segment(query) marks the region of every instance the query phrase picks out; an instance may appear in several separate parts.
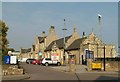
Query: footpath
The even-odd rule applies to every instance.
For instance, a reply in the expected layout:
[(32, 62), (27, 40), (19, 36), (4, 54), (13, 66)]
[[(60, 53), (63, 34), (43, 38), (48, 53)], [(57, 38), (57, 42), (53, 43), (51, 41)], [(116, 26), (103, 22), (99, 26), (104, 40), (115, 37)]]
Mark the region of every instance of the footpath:
[[(118, 76), (118, 71), (109, 71), (95, 70), (89, 71), (87, 70), (87, 66), (83, 65), (75, 65), (75, 69), (77, 70), (71, 72), (74, 73), (95, 73), (99, 74), (97, 73), (102, 74), (117, 74)], [(65, 66), (51, 66), (50, 68), (53, 70), (59, 71), (67, 73), (71, 73), (69, 65)], [(119, 71), (119, 73), (120, 73), (120, 72)]]
[(30, 77), (25, 71), (24, 74), (20, 75), (22, 74), (16, 75), (3, 75), (2, 72), (2, 66), (0, 65), (0, 82), (1, 82), (1, 80), (21, 80), (30, 78)]
[(21, 80), (30, 78), (31, 77), (27, 74), (22, 74), (24, 75), (12, 75), (2, 76), (2, 80)]

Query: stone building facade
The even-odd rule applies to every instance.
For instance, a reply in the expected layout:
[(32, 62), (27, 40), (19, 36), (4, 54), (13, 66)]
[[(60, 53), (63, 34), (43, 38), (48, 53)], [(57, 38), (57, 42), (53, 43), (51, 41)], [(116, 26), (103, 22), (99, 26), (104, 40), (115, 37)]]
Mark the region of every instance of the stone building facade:
[(64, 47), (64, 38), (58, 38), (58, 37), (55, 31), (55, 27), (53, 26), (52, 25), (49, 31), (49, 34), (46, 36), (45, 32), (43, 32), (41, 38), (40, 36), (36, 36), (35, 52), (38, 57), (40, 57), (40, 53), (41, 53), (41, 57), (50, 58), (52, 54), (58, 54), (59, 58), (61, 61), (62, 63), (63, 61), (64, 49), (65, 51), (65, 57), (66, 63), (70, 63), (68, 62), (69, 60), (69, 55), (71, 54), (75, 55), (76, 64), (82, 64), (83, 59), (85, 59), (85, 50), (89, 50), (94, 52), (93, 55), (94, 53), (94, 58), (103, 58), (104, 51), (103, 47), (105, 46), (105, 56), (108, 58), (114, 57), (115, 53), (116, 55), (115, 45), (111, 44), (106, 44), (101, 41), (94, 33), (95, 32), (91, 32), (87, 37), (85, 34), (85, 33), (84, 31), (82, 35), (81, 38), (79, 34), (76, 29), (75, 27), (73, 30), (73, 31), (72, 35), (65, 37), (65, 50)]
[(111, 44), (106, 44), (101, 41), (93, 32), (90, 32), (92, 33), (87, 36), (86, 37), (83, 32), (83, 36), (85, 36), (81, 38), (76, 40), (69, 46), (68, 45), (67, 52), (68, 50), (70, 54), (74, 54), (75, 55), (76, 63), (77, 64), (82, 64), (83, 60), (85, 60), (86, 55), (85, 50), (88, 50), (93, 51), (94, 57), (95, 58), (103, 58), (104, 56), (104, 48), (103, 48), (105, 45), (105, 56), (106, 58), (110, 58), (114, 57), (116, 53), (115, 46)]
[(51, 26), (49, 32), (48, 37), (45, 33), (45, 31), (42, 32), (42, 36), (36, 36), (35, 50), (35, 54), (37, 57), (37, 59), (45, 57), (46, 58), (50, 56), (43, 51), (49, 46), (52, 41), (53, 43), (53, 41), (58, 39), (58, 37), (55, 31), (55, 27), (53, 26)]
[(32, 58), (31, 48), (21, 48), (20, 51), (20, 57), (23, 63), (24, 62), (27, 60), (25, 59)]

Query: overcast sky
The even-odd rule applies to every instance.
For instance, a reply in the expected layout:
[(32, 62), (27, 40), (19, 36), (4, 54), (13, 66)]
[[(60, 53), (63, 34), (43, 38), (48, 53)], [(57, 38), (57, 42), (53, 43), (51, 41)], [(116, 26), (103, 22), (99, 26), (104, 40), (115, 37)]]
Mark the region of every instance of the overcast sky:
[[(116, 2), (102, 2), (104, 3), (96, 2), (88, 2), (82, 3), (84, 2), (71, 3), (67, 2), (66, 4), (65, 2), (61, 3), (57, 2), (59, 3), (51, 2), (52, 3), (45, 2), (47, 3), (39, 2), (3, 2), (2, 5), (2, 18), (5, 23), (9, 26), (8, 37), (8, 39), (10, 43), (10, 47), (12, 47), (19, 51), (20, 47), (27, 48), (31, 47), (31, 45), (35, 43), (35, 36), (37, 35), (41, 35), (42, 31), (46, 31), (46, 34), (48, 34), (49, 29), (51, 25), (54, 25), (58, 36), (63, 37), (63, 33), (62, 28), (64, 28), (64, 19), (66, 19), (66, 26), (68, 30), (67, 31), (66, 35), (71, 35), (73, 31), (73, 27), (76, 26), (78, 34), (79, 32), (80, 36), (82, 36), (82, 32), (86, 32), (86, 35), (90, 34), (92, 30), (93, 28), (93, 30), (98, 37), (101, 34), (102, 40), (106, 43), (110, 44), (113, 43), (117, 45), (118, 41), (118, 3)], [(100, 14), (102, 15), (101, 24), (101, 33), (98, 30), (98, 22), (97, 15)]]

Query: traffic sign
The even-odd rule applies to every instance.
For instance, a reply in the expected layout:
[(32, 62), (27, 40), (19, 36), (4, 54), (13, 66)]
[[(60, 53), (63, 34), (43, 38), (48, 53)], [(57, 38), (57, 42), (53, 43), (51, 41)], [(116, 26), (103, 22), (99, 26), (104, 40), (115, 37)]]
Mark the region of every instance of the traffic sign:
[(10, 56), (4, 56), (4, 63), (6, 64), (10, 64)]
[(42, 56), (42, 52), (39, 52), (39, 55)]

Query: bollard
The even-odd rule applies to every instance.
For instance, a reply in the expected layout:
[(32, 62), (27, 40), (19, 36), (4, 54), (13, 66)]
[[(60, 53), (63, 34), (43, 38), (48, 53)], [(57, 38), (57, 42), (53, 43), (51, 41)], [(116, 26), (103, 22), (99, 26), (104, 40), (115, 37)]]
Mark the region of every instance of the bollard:
[(92, 69), (92, 59), (87, 59), (87, 63), (88, 71), (91, 71)]
[(75, 72), (76, 70), (75, 63), (75, 59), (72, 59), (70, 60), (69, 69), (70, 72)]

